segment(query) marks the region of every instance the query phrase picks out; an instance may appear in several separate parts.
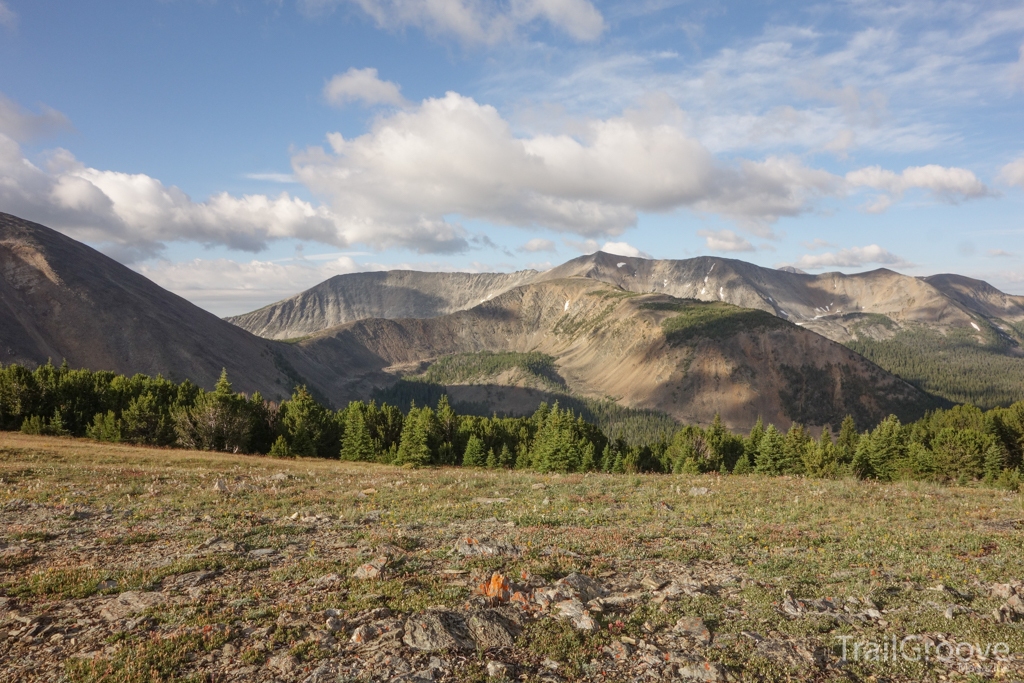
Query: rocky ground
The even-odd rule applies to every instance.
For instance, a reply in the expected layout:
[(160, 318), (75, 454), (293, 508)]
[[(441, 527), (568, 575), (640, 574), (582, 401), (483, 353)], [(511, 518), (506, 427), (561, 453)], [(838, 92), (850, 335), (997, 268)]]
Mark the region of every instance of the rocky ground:
[(415, 470), (322, 461), (282, 460), (123, 447), (0, 433), (0, 679), (16, 681), (336, 681), (931, 680), (1024, 679), (1024, 508), (1019, 495), (993, 490), (765, 478), (613, 475), (562, 476), (469, 470)]

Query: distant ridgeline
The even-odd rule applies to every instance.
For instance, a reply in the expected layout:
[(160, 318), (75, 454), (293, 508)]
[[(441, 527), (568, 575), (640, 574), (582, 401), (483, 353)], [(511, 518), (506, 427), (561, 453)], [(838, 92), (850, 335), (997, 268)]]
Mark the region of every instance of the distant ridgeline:
[[(0, 367), (0, 429), (39, 434), (87, 437), (102, 441), (283, 456), (319, 457), (418, 466), (444, 465), (568, 472), (592, 471), (761, 474), (824, 477), (853, 476), (883, 480), (920, 479), (957, 483), (979, 482), (1015, 490), (1020, 487), (1024, 430), (1024, 401), (985, 412), (970, 405), (935, 411), (915, 423), (903, 424), (893, 415), (861, 434), (848, 416), (835, 436), (827, 427), (817, 439), (799, 424), (784, 432), (758, 422), (746, 438), (729, 433), (717, 419), (710, 427), (687, 426), (668, 431), (659, 422), (655, 441), (631, 443), (621, 436), (610, 439), (602, 429), (570, 409), (544, 404), (528, 418), (457, 414), (444, 394), (436, 400), (436, 407), (411, 405), (407, 413), (390, 404), (355, 402), (336, 412), (323, 406), (303, 387), (279, 405), (234, 392), (225, 373), (211, 392), (186, 381), (178, 385), (165, 379), (56, 367), (48, 363), (32, 371), (17, 365)], [(530, 359), (539, 375), (545, 374), (542, 359)], [(456, 363), (445, 371), (462, 372)], [(509, 359), (491, 359), (500, 366)]]

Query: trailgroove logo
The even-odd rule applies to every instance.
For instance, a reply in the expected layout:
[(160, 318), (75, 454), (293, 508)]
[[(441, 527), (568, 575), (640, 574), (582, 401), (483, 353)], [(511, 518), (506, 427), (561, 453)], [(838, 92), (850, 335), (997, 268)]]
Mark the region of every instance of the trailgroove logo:
[(855, 640), (855, 636), (843, 635), (835, 637), (841, 644), (841, 660), (853, 662), (923, 662), (936, 661), (944, 663), (967, 662), (980, 659), (1005, 659), (1010, 653), (1009, 645), (1005, 642), (991, 643), (980, 643), (936, 641), (926, 636), (910, 635), (898, 640), (894, 634), (890, 640), (875, 641)]

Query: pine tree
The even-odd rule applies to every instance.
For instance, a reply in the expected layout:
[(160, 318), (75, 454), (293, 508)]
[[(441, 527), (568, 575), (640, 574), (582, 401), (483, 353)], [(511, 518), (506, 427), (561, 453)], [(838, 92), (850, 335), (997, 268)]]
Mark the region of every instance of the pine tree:
[(498, 460), (493, 448), (489, 448), (488, 451), (485, 464), (488, 469), (496, 469), (498, 466)]
[(431, 453), (428, 443), (428, 429), (424, 422), (425, 413), (429, 408), (420, 409), (412, 408), (405, 419), (395, 462), (397, 464), (418, 467), (430, 465), (431, 459)]
[(466, 467), (483, 467), (486, 463), (486, 457), (483, 447), (483, 442), (474, 434), (469, 437), (463, 456), (462, 465)]
[(283, 436), (278, 436), (271, 447), (269, 453), (270, 456), (277, 457), (290, 457), (291, 453), (287, 442)]
[(769, 425), (759, 442), (757, 455), (755, 463), (755, 471), (762, 474), (777, 475), (781, 473), (785, 460), (785, 439), (777, 430), (774, 425)]
[(345, 412), (344, 430), (340, 455), (341, 459), (349, 461), (372, 461), (376, 453), (370, 432), (366, 425), (361, 404), (352, 401)]
[(765, 433), (762, 419), (759, 415), (754, 426), (751, 430), (744, 444), (744, 455), (752, 467), (756, 466), (757, 457), (759, 450), (761, 441)]
[(841, 465), (848, 465), (853, 463), (860, 437), (852, 416), (847, 415), (841, 424), (840, 431), (835, 444), (837, 462)]

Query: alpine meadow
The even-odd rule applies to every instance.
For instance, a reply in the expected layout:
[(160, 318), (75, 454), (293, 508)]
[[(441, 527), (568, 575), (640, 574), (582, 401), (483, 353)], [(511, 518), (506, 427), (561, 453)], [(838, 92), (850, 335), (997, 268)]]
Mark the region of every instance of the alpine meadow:
[(22, 683), (741, 683), (1024, 681), (1024, 137), (1024, 8), (1018, 0), (844, 0), (834, 3), (581, 0), (309, 0), (100, 3), (0, 0), (0, 680)]

